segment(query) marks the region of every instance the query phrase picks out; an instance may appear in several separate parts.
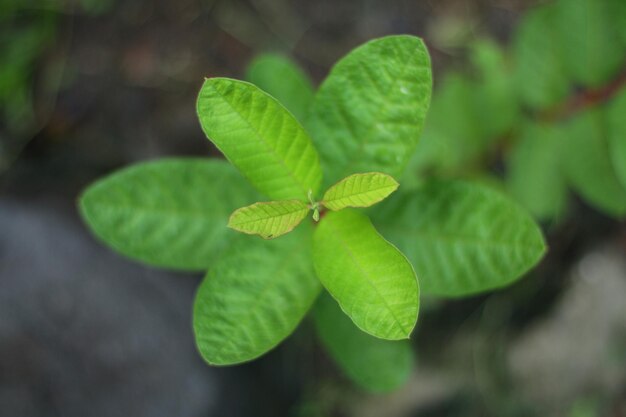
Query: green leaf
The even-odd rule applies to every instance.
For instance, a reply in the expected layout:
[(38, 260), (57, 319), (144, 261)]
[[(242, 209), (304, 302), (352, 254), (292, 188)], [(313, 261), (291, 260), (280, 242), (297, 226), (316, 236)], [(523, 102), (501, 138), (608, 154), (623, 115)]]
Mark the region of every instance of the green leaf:
[(230, 365), (255, 359), (273, 348), (292, 333), (314, 302), (322, 288), (313, 271), (310, 256), (310, 241), (311, 227), (303, 227), (281, 239), (265, 241), (248, 236), (241, 235), (211, 268), (198, 290), (194, 306), (193, 326), (198, 348), (203, 358), (212, 365)]
[(231, 216), (228, 223), (228, 227), (241, 232), (249, 234), (255, 234), (267, 239), (275, 238), (283, 235), (293, 230), (306, 216), (310, 209), (307, 204), (297, 200), (285, 200), (281, 201), (256, 203), (252, 205), (238, 209)]
[(362, 174), (354, 174), (343, 179), (328, 189), (324, 195), (322, 204), (331, 210), (336, 211), (349, 207), (368, 207), (383, 200), (396, 190), (399, 185), (391, 176), (380, 173), (364, 173)]
[(120, 253), (148, 264), (163, 267), (188, 270), (205, 270), (215, 260), (221, 249), (227, 246), (236, 235), (226, 227), (228, 217), (232, 210), (258, 197), (241, 175), (225, 161), (180, 158), (141, 163), (118, 171), (92, 184), (80, 197), (79, 206), (83, 218), (98, 238)]
[(560, 46), (559, 51), (564, 64), (564, 68), (574, 80), (587, 86), (599, 87), (610, 81), (616, 76), (624, 61), (624, 51), (611, 20), (611, 13), (606, 0), (558, 0), (556, 4), (558, 11), (556, 15), (556, 28), (560, 37)]
[(374, 220), (384, 235), (408, 256), (420, 278), (420, 287), (423, 294), (452, 297), (463, 296), (506, 286), (520, 277), (538, 262), (545, 252), (545, 244), (540, 229), (526, 212), (504, 196), (490, 187), (462, 181), (438, 182), (434, 181), (409, 194), (399, 193), (377, 207)]
[(597, 208), (615, 217), (623, 217), (626, 213), (626, 191), (619, 181), (609, 153), (608, 132), (605, 116), (600, 110), (591, 110), (577, 115), (565, 128), (568, 136), (568, 142), (565, 148), (565, 171), (569, 182), (573, 189), (582, 195), (584, 199)]
[(518, 120), (520, 111), (514, 83), (513, 74), (508, 65), (504, 51), (495, 41), (488, 39), (479, 39), (472, 44), (470, 57), (478, 75), (474, 83), (474, 104), (472, 109), (481, 134), (486, 142), (490, 141), (508, 133)]
[(608, 125), (609, 145), (611, 157), (615, 171), (623, 187), (626, 187), (626, 97), (626, 87), (623, 87), (616, 97), (609, 103), (608, 113)]
[(418, 142), (429, 105), (432, 85), (430, 59), (426, 48), (420, 39), (412, 36), (401, 35), (381, 38), (369, 42), (355, 49), (337, 63), (321, 86), (317, 93), (307, 125), (320, 152), (327, 186), (355, 172), (379, 171), (399, 178)]
[(303, 122), (314, 97), (314, 92), (312, 84), (305, 73), (293, 62), (287, 58), (281, 55), (268, 53), (257, 56), (250, 64), (246, 73), (246, 79), (274, 97), (296, 116), (299, 121)]
[(569, 78), (564, 75), (566, 71), (563, 64), (559, 58), (560, 44), (555, 22), (558, 11), (554, 3), (532, 9), (524, 15), (513, 36), (513, 48), (515, 64), (515, 77), (518, 94), (524, 103), (534, 109), (543, 109), (561, 101), (568, 95), (570, 87)]
[(343, 310), (354, 322), (362, 330), (376, 337), (393, 340), (408, 338), (416, 323), (419, 305), (419, 290), (416, 276), (411, 265), (401, 252), (379, 235), (365, 215), (353, 210), (343, 210), (338, 212), (329, 212), (321, 221), (315, 231), (313, 241), (313, 262), (320, 281), (338, 302)]
[(369, 391), (376, 392), (386, 392), (394, 390), (402, 386), (408, 379), (414, 367), (414, 357), (409, 341), (391, 341), (379, 339), (362, 332), (341, 310), (335, 301), (327, 294), (323, 294), (318, 300), (314, 309), (314, 316), (317, 332), (326, 349), (349, 378), (359, 386)]
[(565, 210), (567, 201), (567, 184), (562, 165), (562, 158), (567, 138), (562, 129), (552, 124), (528, 123), (523, 128), (520, 140), (512, 150), (509, 156), (508, 173), (508, 187), (515, 199), (528, 209), (536, 217), (543, 220), (554, 219), (560, 216)]
[(294, 117), (279, 103), (272, 97), (253, 85), (245, 82), (223, 78), (212, 78), (206, 80), (200, 92), (197, 105), (198, 115), (205, 134), (227, 158), (230, 162), (240, 170), (261, 193), (276, 200), (298, 199), (306, 201), (310, 189), (315, 194), (319, 188), (322, 176), (318, 155), (308, 135)]
[(609, 13), (612, 18), (612, 26), (617, 32), (617, 34), (621, 39), (622, 46), (626, 46), (626, 3), (622, 0), (608, 0)]

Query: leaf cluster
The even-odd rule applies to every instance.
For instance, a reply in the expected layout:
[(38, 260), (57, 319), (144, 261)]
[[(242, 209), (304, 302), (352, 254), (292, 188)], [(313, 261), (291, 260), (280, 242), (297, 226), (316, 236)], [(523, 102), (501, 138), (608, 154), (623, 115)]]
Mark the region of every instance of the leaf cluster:
[(430, 101), (432, 82), (430, 59), (422, 40), (412, 36), (388, 36), (363, 44), (341, 59), (315, 93), (303, 72), (283, 56), (265, 55), (254, 61), (247, 75), (259, 85), (225, 78), (206, 79), (198, 97), (197, 110), (203, 131), (229, 161), (174, 159), (139, 164), (110, 175), (89, 187), (79, 201), (82, 215), (98, 237), (119, 252), (152, 265), (187, 270), (208, 270), (195, 299), (193, 324), (199, 352), (210, 365), (229, 365), (251, 360), (267, 352), (291, 334), (312, 307), (316, 331), (332, 356), (351, 379), (368, 390), (383, 391), (397, 387), (408, 378), (413, 360), (408, 340), (417, 322), (421, 294), (445, 297), (458, 297), (499, 288), (513, 282), (539, 261), (546, 249), (541, 232), (528, 214), (500, 192), (470, 181), (429, 181), (414, 189), (397, 184), (418, 143)]

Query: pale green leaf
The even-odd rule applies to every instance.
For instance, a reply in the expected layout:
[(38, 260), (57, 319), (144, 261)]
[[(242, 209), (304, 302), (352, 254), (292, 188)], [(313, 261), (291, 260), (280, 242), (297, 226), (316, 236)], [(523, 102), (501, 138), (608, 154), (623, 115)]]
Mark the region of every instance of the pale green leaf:
[(383, 340), (369, 335), (357, 328), (354, 324), (341, 310), (335, 300), (327, 294), (321, 294), (314, 308), (314, 316), (317, 332), (325, 347), (339, 366), (350, 379), (364, 389), (374, 392), (387, 392), (401, 387), (407, 380), (413, 370), (414, 358), (410, 344), (408, 340), (396, 341)]
[(568, 94), (570, 87), (569, 79), (565, 74), (564, 65), (559, 58), (560, 48), (560, 43), (555, 22), (558, 11), (554, 4), (548, 4), (530, 10), (523, 16), (520, 23), (513, 36), (513, 48), (515, 63), (515, 77), (518, 95), (526, 105), (536, 109), (542, 109), (553, 105), (564, 99)]
[(298, 199), (306, 201), (310, 189), (315, 194), (320, 186), (322, 175), (318, 155), (308, 135), (294, 117), (275, 99), (255, 86), (245, 82), (223, 78), (212, 78), (206, 80), (199, 94), (197, 105), (198, 115), (204, 132), (230, 162), (240, 170), (261, 193), (275, 200)]
[[(572, 188), (582, 195), (582, 197), (592, 205), (612, 216), (619, 217), (626, 215), (626, 190), (619, 181), (609, 153), (609, 142), (607, 121), (603, 112), (599, 110), (591, 110), (579, 114), (568, 123), (565, 127), (568, 138), (564, 155), (566, 175)], [(624, 117), (622, 113), (619, 117)]]
[(314, 92), (312, 84), (305, 73), (293, 62), (286, 57), (276, 54), (267, 53), (257, 56), (250, 64), (246, 73), (246, 79), (277, 99), (302, 122), (304, 120), (314, 96)]
[(420, 279), (421, 293), (442, 296), (464, 296), (506, 286), (520, 277), (538, 262), (545, 252), (545, 245), (540, 229), (526, 212), (502, 194), (489, 187), (462, 181), (439, 182), (434, 181), (409, 194), (397, 194), (377, 207), (374, 220), (386, 237), (408, 256)]
[(95, 182), (80, 196), (79, 207), (83, 218), (98, 238), (120, 253), (151, 265), (186, 270), (205, 270), (215, 259), (222, 249), (227, 246), (236, 234), (226, 227), (229, 214), (236, 208), (258, 197), (254, 191), (234, 168), (222, 160), (179, 158), (137, 164), (116, 172)]
[(426, 48), (420, 38), (404, 35), (380, 38), (369, 42), (355, 49), (337, 63), (321, 86), (315, 98), (307, 125), (319, 150), (326, 178), (325, 184), (329, 185), (355, 172), (376, 171), (399, 177), (418, 142), (429, 105), (432, 85), (430, 59)]
[(324, 206), (334, 211), (349, 207), (368, 207), (381, 201), (395, 191), (399, 185), (391, 176), (381, 173), (372, 173), (354, 174), (343, 179), (328, 189), (324, 195), (322, 203)]
[(610, 8), (606, 0), (557, 0), (556, 26), (560, 39), (560, 46), (559, 51), (564, 64), (564, 68), (574, 80), (587, 86), (599, 87), (611, 81), (618, 73), (624, 61), (624, 50), (613, 24)]
[(416, 275), (406, 257), (379, 234), (365, 215), (350, 209), (337, 212), (328, 212), (316, 228), (313, 240), (313, 259), (316, 272), (321, 282), (338, 302), (345, 313), (364, 331), (380, 338), (394, 340), (408, 338), (416, 323), (419, 305), (419, 290)]
[(508, 163), (508, 187), (513, 197), (531, 212), (536, 218), (544, 220), (554, 219), (560, 216), (565, 210), (567, 201), (567, 184), (562, 165), (563, 147), (566, 143), (567, 138), (562, 129), (553, 124), (535, 123), (528, 122), (523, 128), (520, 139), (510, 153)]
[(250, 236), (240, 235), (230, 248), (212, 266), (198, 290), (194, 306), (193, 326), (198, 348), (203, 358), (209, 363), (215, 365), (230, 365), (255, 359), (270, 350), (292, 333), (312, 305), (321, 290), (321, 286), (312, 269), (310, 255), (310, 226), (303, 227), (280, 239), (265, 241)]
[(623, 187), (626, 187), (626, 87), (623, 87), (616, 97), (610, 102), (608, 110), (608, 130), (611, 159), (617, 175)]
[(297, 200), (282, 200), (284, 201), (266, 202), (257, 203), (238, 209), (231, 215), (228, 223), (228, 227), (247, 234), (255, 234), (267, 239), (275, 238), (283, 235), (293, 230), (306, 216), (310, 209), (307, 204)]

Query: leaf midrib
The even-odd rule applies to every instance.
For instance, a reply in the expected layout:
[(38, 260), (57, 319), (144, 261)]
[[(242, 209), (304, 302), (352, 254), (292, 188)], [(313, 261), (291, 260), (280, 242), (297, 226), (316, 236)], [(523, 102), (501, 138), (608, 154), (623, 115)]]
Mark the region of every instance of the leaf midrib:
[(329, 203), (338, 202), (349, 199), (355, 196), (361, 196), (365, 194), (373, 193), (382, 190), (392, 188), (396, 188), (398, 187), (394, 184), (395, 185), (387, 185), (376, 188), (369, 188), (369, 189), (365, 191), (361, 191), (349, 194), (349, 195), (329, 200), (325, 199), (324, 202)]
[[(387, 310), (389, 311), (395, 321), (397, 326), (399, 327), (403, 334), (408, 336), (409, 334), (404, 327), (400, 322), (395, 313), (390, 307), (385, 298), (383, 297), (378, 289), (371, 279), (369, 274), (362, 268), (360, 264), (357, 260), (354, 253), (350, 248), (348, 244), (341, 238), (341, 234), (336, 232), (339, 230), (333, 226), (332, 223), (329, 226), (333, 229), (335, 237), (337, 236), (338, 241), (346, 250), (350, 258), (361, 272), (365, 275), (367, 281), (374, 290), (376, 294), (382, 301)], [(381, 238), (383, 237), (377, 236)]]
[[(308, 188), (299, 180), (281, 157), (277, 153), (270, 143), (266, 141), (258, 130), (245, 118), (244, 118), (242, 113), (234, 107), (232, 103), (228, 101), (227, 97), (223, 94), (211, 83), (210, 86), (222, 99), (239, 117), (254, 133), (261, 143), (264, 144), (274, 158), (286, 171), (288, 175), (296, 184), (300, 189), (305, 197), (308, 192)], [(299, 124), (295, 118), (294, 119), (295, 123)], [(264, 98), (270, 100), (269, 96)], [(264, 94), (261, 90), (260, 95)], [(282, 115), (283, 118), (287, 116)]]

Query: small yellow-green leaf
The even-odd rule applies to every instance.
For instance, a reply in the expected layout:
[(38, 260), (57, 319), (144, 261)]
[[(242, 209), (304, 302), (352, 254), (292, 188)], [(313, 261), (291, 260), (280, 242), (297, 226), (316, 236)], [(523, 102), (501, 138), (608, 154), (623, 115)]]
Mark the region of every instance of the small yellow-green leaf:
[(349, 207), (368, 207), (381, 201), (395, 191), (399, 185), (397, 181), (392, 177), (386, 174), (374, 172), (370, 173), (354, 174), (343, 179), (328, 189), (323, 198), (322, 204), (331, 210), (336, 211)]
[(266, 239), (270, 239), (278, 237), (291, 231), (305, 218), (309, 210), (307, 204), (297, 200), (283, 200), (285, 201), (265, 202), (255, 203), (255, 204), (238, 209), (231, 215), (228, 223), (228, 227), (247, 234), (256, 234)]
[(419, 290), (416, 275), (411, 265), (404, 255), (377, 232), (367, 217), (357, 211), (348, 209), (337, 212), (330, 212), (321, 221), (315, 231), (313, 241), (313, 263), (319, 279), (329, 292), (339, 303), (342, 309), (360, 329), (372, 335), (383, 339), (396, 340), (409, 338), (417, 320), (419, 305)]

